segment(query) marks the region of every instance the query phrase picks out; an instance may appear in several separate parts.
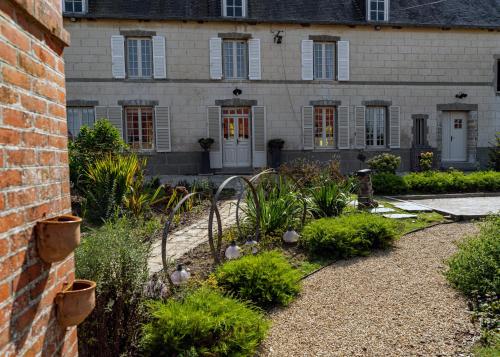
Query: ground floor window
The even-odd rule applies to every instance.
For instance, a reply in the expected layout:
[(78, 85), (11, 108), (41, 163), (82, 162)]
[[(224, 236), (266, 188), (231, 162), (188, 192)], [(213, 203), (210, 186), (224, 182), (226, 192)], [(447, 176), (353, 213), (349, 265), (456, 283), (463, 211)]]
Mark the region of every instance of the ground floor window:
[(414, 142), (416, 147), (423, 147), (427, 145), (426, 140), (426, 119), (422, 117), (418, 118), (414, 118)]
[(67, 122), (68, 136), (71, 140), (77, 137), (80, 131), (82, 126), (93, 127), (95, 119), (94, 108), (92, 107), (67, 107)]
[(335, 132), (334, 127), (335, 107), (314, 107), (315, 114), (314, 127), (315, 147), (321, 148), (328, 147), (334, 147), (334, 136)]
[(125, 109), (126, 129), (126, 134), (127, 142), (131, 147), (132, 149), (141, 150), (150, 150), (154, 149), (154, 140), (153, 136), (154, 132), (153, 117), (153, 107), (128, 107)]
[(387, 111), (385, 107), (366, 107), (366, 147), (384, 147), (386, 144), (386, 123)]

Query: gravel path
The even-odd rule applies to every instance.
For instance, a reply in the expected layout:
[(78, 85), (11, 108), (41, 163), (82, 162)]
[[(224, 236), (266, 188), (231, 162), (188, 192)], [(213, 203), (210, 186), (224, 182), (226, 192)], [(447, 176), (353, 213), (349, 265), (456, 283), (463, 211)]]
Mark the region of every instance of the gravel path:
[(358, 258), (340, 262), (317, 273), (304, 281), (303, 293), (292, 305), (272, 314), (273, 324), (270, 335), (262, 347), (260, 356), (447, 356), (466, 355), (478, 331), (471, 323), (465, 299), (448, 286), (442, 274), (444, 267), (443, 260), (453, 254), (456, 248), (453, 242), (462, 237), (476, 232), (477, 228), (472, 223), (455, 223), (434, 227), (405, 236), (391, 250), (377, 253), (367, 258)]

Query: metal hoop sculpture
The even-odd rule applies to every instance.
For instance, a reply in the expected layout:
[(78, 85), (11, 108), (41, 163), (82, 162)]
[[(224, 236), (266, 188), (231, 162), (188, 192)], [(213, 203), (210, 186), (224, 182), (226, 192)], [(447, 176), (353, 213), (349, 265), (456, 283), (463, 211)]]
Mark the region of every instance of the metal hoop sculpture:
[[(170, 286), (174, 286), (168, 273), (168, 263), (166, 255), (168, 249), (166, 249), (169, 230), (174, 218), (176, 213), (188, 199), (197, 195), (200, 195), (204, 192), (195, 192), (189, 194), (182, 198), (172, 211), (171, 211), (167, 221), (164, 226), (162, 237), (162, 242), (161, 249), (163, 269), (165, 272)], [(218, 225), (222, 227), (219, 210), (216, 207), (215, 213)]]
[[(294, 182), (301, 193), (301, 199), (303, 203), (303, 210), (301, 220), (301, 227), (304, 226), (307, 214), (307, 202), (304, 198), (302, 187), (298, 183), (293, 177), (288, 175), (283, 176), (290, 178)], [(245, 190), (242, 190), (239, 195), (236, 207), (236, 221), (238, 232), (240, 236), (242, 235), (240, 223), (239, 213), (241, 201), (245, 193)], [(265, 175), (269, 175), (271, 174), (279, 176), (281, 175), (273, 169), (269, 169), (264, 171), (263, 171), (249, 179), (252, 184), (260, 178)]]
[[(239, 180), (240, 184), (244, 183), (250, 188), (256, 207), (257, 211), (256, 222), (256, 231), (255, 240), (258, 241), (260, 237), (260, 206), (257, 195), (256, 191), (250, 180), (242, 176), (232, 176), (227, 179), (221, 184), (212, 200), (212, 205), (209, 218), (208, 231), (209, 242), (213, 258), (215, 263), (218, 264), (220, 263), (220, 253), (222, 242), (222, 226), (220, 217), (220, 213), (218, 212), (217, 203), (220, 195), (225, 187), (231, 182), (235, 180)], [(213, 233), (213, 221), (214, 213), (217, 217), (218, 229), (217, 245), (214, 244)]]

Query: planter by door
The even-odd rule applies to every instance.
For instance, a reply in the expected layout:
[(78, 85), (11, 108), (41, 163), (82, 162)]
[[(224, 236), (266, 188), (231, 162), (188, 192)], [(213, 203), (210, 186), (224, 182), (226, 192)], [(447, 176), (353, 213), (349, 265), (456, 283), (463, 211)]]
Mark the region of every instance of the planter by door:
[(268, 145), (271, 156), (271, 167), (276, 169), (277, 168), (281, 165), (281, 157), (282, 149), (284, 145), (284, 140), (280, 139), (273, 139), (268, 142)]
[(36, 227), (37, 243), (38, 252), (43, 261), (50, 263), (60, 261), (67, 257), (72, 252), (73, 252), (80, 243), (80, 225), (82, 221), (81, 218), (69, 215), (62, 215), (57, 217), (38, 222)]
[(209, 151), (211, 146), (214, 142), (214, 139), (210, 138), (202, 138), (198, 140), (198, 142), (203, 150), (202, 154), (201, 169), (201, 174), (209, 174), (210, 172), (210, 155)]
[(85, 320), (95, 307), (95, 294), (96, 282), (85, 280), (75, 280), (72, 284), (68, 285), (63, 291), (57, 294), (55, 300), (57, 307), (57, 317), (59, 324), (65, 327), (74, 326), (79, 324)]

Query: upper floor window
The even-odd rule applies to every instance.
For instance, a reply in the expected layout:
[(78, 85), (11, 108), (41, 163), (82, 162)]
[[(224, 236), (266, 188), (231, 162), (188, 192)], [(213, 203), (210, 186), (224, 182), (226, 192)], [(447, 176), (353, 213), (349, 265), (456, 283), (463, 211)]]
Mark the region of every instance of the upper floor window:
[(386, 107), (367, 107), (366, 110), (366, 147), (386, 147), (386, 129), (387, 111)]
[(67, 107), (67, 123), (68, 135), (69, 139), (73, 140), (79, 135), (80, 131), (83, 126), (93, 127), (95, 120), (94, 107)]
[(86, 0), (63, 0), (64, 9), (62, 10), (66, 13), (84, 13), (86, 10)]
[(246, 15), (246, 0), (223, 0), (223, 16), (228, 17), (245, 17)]
[(225, 79), (242, 79), (247, 78), (248, 74), (247, 53), (247, 42), (240, 40), (223, 40), (223, 74)]
[(314, 42), (314, 51), (313, 55), (314, 59), (314, 79), (322, 79), (333, 80), (335, 77), (335, 43), (320, 43)]
[(314, 107), (314, 143), (315, 147), (319, 148), (323, 148), (334, 147), (334, 136), (335, 132), (334, 127), (335, 107)]
[(153, 107), (125, 107), (126, 133), (127, 142), (132, 149), (141, 150), (154, 150), (154, 140)]
[(151, 78), (153, 75), (153, 66), (152, 43), (151, 38), (127, 38), (126, 45), (127, 43), (127, 73), (129, 78)]
[(388, 21), (389, 0), (368, 0), (368, 11), (367, 9), (368, 16), (368, 20), (371, 21)]

